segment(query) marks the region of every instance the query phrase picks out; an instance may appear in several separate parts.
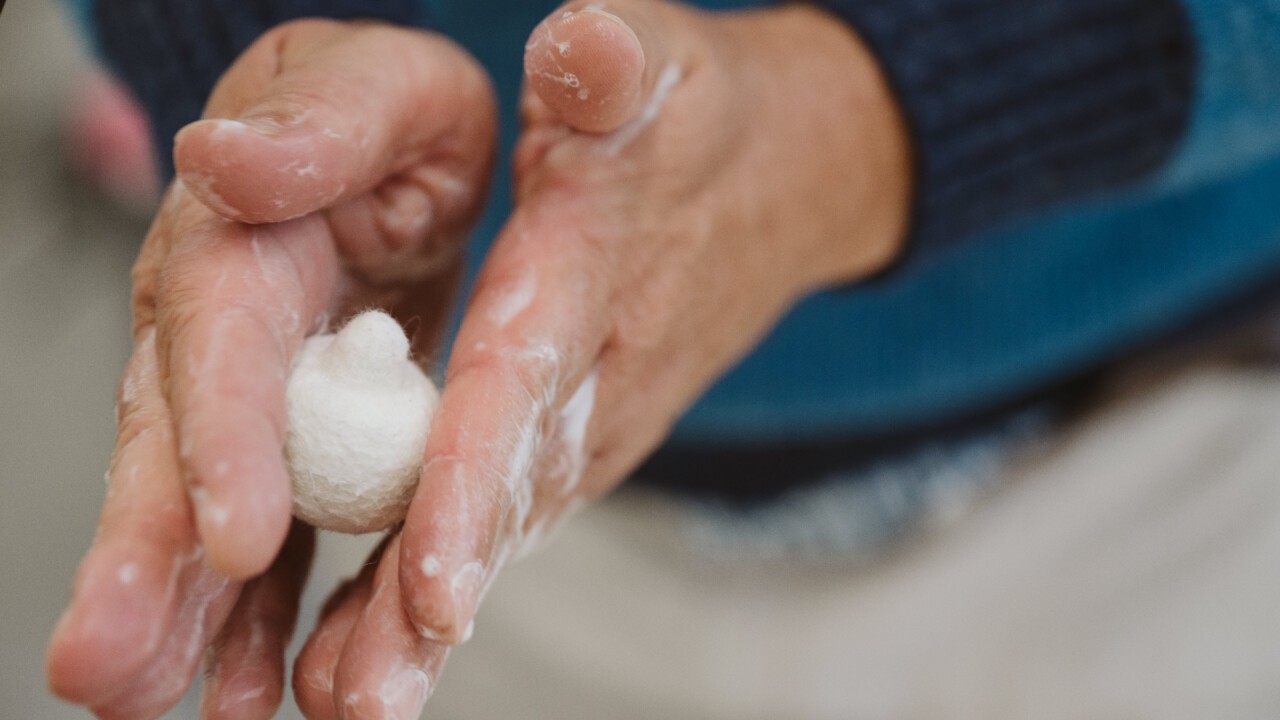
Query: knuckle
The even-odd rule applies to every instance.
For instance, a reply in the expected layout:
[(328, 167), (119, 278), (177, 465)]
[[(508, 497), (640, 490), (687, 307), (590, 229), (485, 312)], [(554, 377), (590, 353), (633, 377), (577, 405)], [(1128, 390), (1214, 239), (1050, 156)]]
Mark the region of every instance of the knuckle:
[(451, 362), (447, 370), (446, 385), (472, 377), (503, 377), (508, 371), (508, 367), (498, 348), (494, 347), (492, 343), (481, 341)]
[(153, 274), (144, 274), (140, 275), (135, 273), (135, 278), (132, 284), (131, 295), (131, 302), (133, 321), (136, 336), (138, 331), (154, 323), (155, 319), (157, 292), (155, 279)]
[(157, 283), (154, 305), (157, 320), (168, 332), (170, 336), (184, 334), (191, 326), (198, 315), (202, 296), (196, 284), (190, 281), (191, 272), (181, 269), (173, 269), (162, 274)]
[(623, 359), (649, 355), (659, 351), (666, 345), (674, 323), (678, 320), (670, 313), (663, 311), (668, 306), (660, 303), (637, 303), (619, 308), (614, 315), (610, 335), (606, 345), (613, 354)]
[(131, 288), (130, 302), (136, 331), (153, 323), (157, 298), (157, 281), (160, 265), (159, 257), (161, 253), (158, 247), (162, 242), (158, 231), (153, 230), (148, 236), (140, 253), (130, 270)]
[(480, 378), (479, 382), (496, 392), (504, 390), (514, 391), (546, 407), (554, 397), (559, 384), (561, 357), (549, 344), (529, 343), (494, 346), (487, 346), (483, 349), (473, 349), (460, 360), (450, 366), (446, 383), (458, 381), (468, 378)]
[(116, 456), (121, 455), (134, 444), (157, 428), (162, 428), (164, 424), (155, 422), (153, 415), (140, 405), (120, 405), (119, 422), (116, 443)]

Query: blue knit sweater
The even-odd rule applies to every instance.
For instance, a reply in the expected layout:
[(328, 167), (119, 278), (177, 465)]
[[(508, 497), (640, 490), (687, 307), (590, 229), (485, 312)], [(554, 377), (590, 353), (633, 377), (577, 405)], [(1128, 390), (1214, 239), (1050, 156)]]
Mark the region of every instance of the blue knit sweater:
[[(666, 456), (705, 452), (696, 466), (706, 475), (705, 451), (727, 457), (747, 446), (821, 458), (811, 469), (786, 473), (792, 483), (850, 461), (841, 451), (954, 423), (1041, 391), (1166, 333), (1280, 274), (1280, 0), (817, 0), (860, 32), (883, 64), (910, 124), (918, 168), (911, 250), (893, 271), (869, 284), (813, 296), (791, 312), (758, 349), (718, 383), (680, 423)], [(465, 44), (493, 73), (502, 100), (504, 158), (512, 146), (524, 38), (555, 3), (523, 0), (80, 0), (80, 8), (100, 51), (148, 108), (165, 167), (174, 131), (197, 116), (216, 78), (257, 35), (276, 23), (299, 16), (370, 17), (434, 28)], [(509, 169), (503, 166), (494, 185), (499, 193), (477, 232), (472, 273), (509, 209)], [(711, 0), (700, 5), (727, 8), (751, 3)]]

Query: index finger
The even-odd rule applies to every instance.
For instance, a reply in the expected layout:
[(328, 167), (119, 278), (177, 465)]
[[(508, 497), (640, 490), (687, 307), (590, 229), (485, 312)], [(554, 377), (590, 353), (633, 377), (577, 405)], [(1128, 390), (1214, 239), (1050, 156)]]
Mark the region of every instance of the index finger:
[(481, 596), (495, 572), (520, 539), (534, 505), (536, 490), (530, 475), (545, 434), (591, 372), (608, 332), (606, 268), (598, 266), (586, 240), (564, 225), (544, 225), (531, 213), (518, 213), (491, 252), (453, 349), (446, 385), (425, 451), (425, 465), (403, 532), (399, 580), (408, 614), (424, 637), (450, 643), (464, 639)]
[(291, 359), (306, 334), (334, 305), (338, 264), (326, 224), (314, 216), (275, 225), (248, 226), (218, 217), (193, 200), (186, 200), (169, 230), (172, 247), (157, 273), (155, 295), (157, 343), (183, 471), (210, 562), (222, 572), (242, 579), (265, 571), (283, 543), (291, 515), (290, 481), (282, 456), (285, 427), (284, 388)]

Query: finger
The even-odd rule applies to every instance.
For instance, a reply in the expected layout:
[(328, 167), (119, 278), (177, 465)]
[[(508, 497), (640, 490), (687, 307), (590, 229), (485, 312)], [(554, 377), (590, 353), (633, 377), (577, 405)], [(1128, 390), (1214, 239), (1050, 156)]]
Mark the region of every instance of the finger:
[(204, 560), (197, 546), (178, 582), (178, 604), (174, 618), (161, 642), (160, 649), (148, 660), (141, 673), (122, 686), (107, 702), (93, 706), (93, 712), (104, 720), (141, 720), (160, 716), (180, 700), (196, 676), (203, 651), (210, 645), (236, 602), (240, 586), (221, 575)]
[(440, 36), (385, 25), (306, 20), (286, 24), (265, 35), (236, 63), (215, 89), (203, 120), (185, 128), (175, 138), (175, 163), (180, 176), (202, 202), (227, 218), (256, 223), (288, 220), (364, 194), (387, 179), (427, 159), (450, 170), (449, 183), (433, 187), (436, 214), (448, 214), (450, 205), (474, 205), (472, 193), (487, 169), (496, 131), (493, 96), (483, 70), (461, 50)]
[(204, 720), (233, 720), (270, 719), (280, 705), (284, 684), (284, 655), (296, 622), (300, 598), (310, 566), (315, 544), (314, 530), (296, 521), (281, 553), (267, 573), (246, 585), (228, 619), (215, 640), (209, 657), (202, 697), (201, 716)]
[(407, 720), (418, 717), (438, 678), (449, 652), (448, 646), (426, 640), (419, 636), (406, 614), (401, 599), (399, 580), (400, 541), (398, 536), (388, 547), (380, 562), (373, 583), (372, 595), (346, 641), (334, 675), (334, 699), (338, 716), (344, 720)]
[(77, 574), (71, 604), (56, 628), (47, 655), (47, 671), (52, 691), (65, 699), (95, 708), (103, 717), (152, 717), (176, 702), (191, 681), (207, 638), (218, 628), (238, 593), (239, 586), (216, 574), (203, 558), (179, 475), (170, 420), (160, 395), (153, 330), (143, 330), (120, 389), (120, 425), (97, 537)]
[(683, 27), (690, 21), (673, 22), (666, 16), (675, 11), (665, 4), (618, 1), (602, 4), (576, 0), (551, 13), (532, 33), (525, 49), (524, 64), (527, 85), (553, 115), (574, 129), (596, 133), (613, 131), (645, 114), (647, 104), (663, 86), (664, 70), (684, 66)]
[(262, 573), (275, 557), (288, 531), (291, 507), (289, 478), (281, 455), (285, 430), (284, 387), (291, 359), (309, 329), (334, 306), (338, 263), (324, 223), (314, 216), (276, 225), (248, 226), (224, 220), (198, 207), (185, 209), (173, 228), (174, 243), (158, 276), (156, 294), (157, 341), (166, 384), (166, 397), (172, 410), (183, 471), (195, 509), (198, 528), (212, 564), (231, 577), (246, 578)]
[(330, 597), (323, 608), (316, 628), (295, 661), (292, 683), (295, 699), (303, 713), (312, 720), (333, 720), (338, 718), (334, 700), (334, 676), (343, 648), (372, 594), (374, 575), (389, 538), (375, 549), (356, 577), (342, 584)]
[(518, 212), (490, 254), (453, 350), (446, 385), (425, 451), (425, 467), (404, 527), (400, 581), (411, 619), (424, 637), (452, 644), (465, 638), (476, 607), (495, 570), (519, 542), (534, 506), (535, 488), (529, 476), (543, 438), (591, 370), (607, 332), (605, 275), (613, 270), (596, 262), (590, 245), (563, 223), (541, 222), (536, 212)]

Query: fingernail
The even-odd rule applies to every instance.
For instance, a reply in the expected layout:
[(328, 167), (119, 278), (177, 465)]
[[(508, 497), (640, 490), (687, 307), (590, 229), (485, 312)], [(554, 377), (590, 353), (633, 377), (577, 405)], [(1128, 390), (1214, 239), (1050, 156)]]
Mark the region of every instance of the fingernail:
[(236, 123), (252, 131), (262, 135), (271, 136), (275, 136), (284, 132), (286, 128), (284, 124), (272, 117), (264, 115), (249, 115), (228, 122)]
[(185, 135), (189, 129), (204, 127), (209, 129), (209, 139), (215, 142), (219, 142), (230, 136), (242, 135), (247, 132), (257, 135), (274, 136), (280, 134), (284, 129), (278, 122), (266, 117), (251, 117), (237, 119), (225, 118), (203, 119), (195, 122), (180, 131), (180, 135)]
[(425, 672), (416, 668), (407, 668), (394, 675), (384, 682), (380, 690), (380, 696), (388, 713), (387, 718), (397, 720), (410, 720), (418, 718), (427, 699), (430, 689), (430, 681)]

